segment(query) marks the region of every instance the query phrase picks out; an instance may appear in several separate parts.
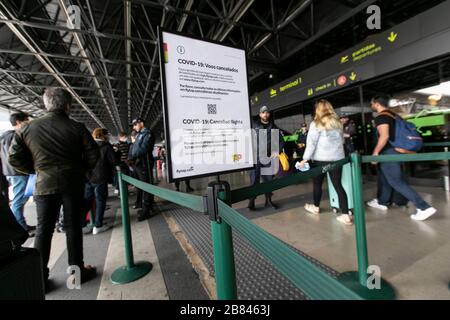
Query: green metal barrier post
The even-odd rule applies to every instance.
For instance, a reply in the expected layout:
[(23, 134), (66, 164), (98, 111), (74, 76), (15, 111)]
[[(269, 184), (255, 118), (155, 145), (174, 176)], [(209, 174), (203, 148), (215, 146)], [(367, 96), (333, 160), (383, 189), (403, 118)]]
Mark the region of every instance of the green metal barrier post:
[(367, 272), (369, 267), (368, 256), (366, 230), (364, 200), (361, 165), (362, 162), (361, 155), (357, 153), (353, 153), (351, 156), (352, 168), (352, 181), (354, 200), (354, 214), (355, 224), (358, 267), (358, 272), (343, 272), (338, 278), (340, 282), (366, 299), (373, 300), (391, 300), (395, 298), (395, 293), (391, 285), (381, 278), (379, 279), (380, 283), (380, 287), (371, 289), (368, 288), (369, 277)]
[(120, 267), (113, 272), (111, 276), (111, 280), (113, 284), (126, 284), (137, 280), (144, 276), (152, 270), (152, 263), (146, 261), (140, 262), (134, 262), (132, 243), (132, 237), (131, 232), (129, 211), (128, 192), (127, 186), (122, 178), (122, 174), (119, 167), (118, 172), (118, 177), (122, 216), (122, 222), (124, 237), (125, 256), (126, 264), (125, 266)]
[(223, 181), (221, 182), (213, 182), (208, 185), (207, 198), (207, 205), (211, 223), (211, 231), (213, 246), (216, 286), (217, 300), (237, 300), (237, 294), (234, 257), (233, 249), (232, 228), (218, 216), (218, 198), (228, 203), (229, 193), (230, 187), (228, 183)]

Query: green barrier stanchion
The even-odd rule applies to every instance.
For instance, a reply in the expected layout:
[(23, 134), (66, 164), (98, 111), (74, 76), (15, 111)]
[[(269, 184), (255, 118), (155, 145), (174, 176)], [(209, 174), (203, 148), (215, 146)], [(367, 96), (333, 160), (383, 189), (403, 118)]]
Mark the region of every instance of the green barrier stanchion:
[[(237, 300), (237, 293), (235, 273), (235, 268), (233, 248), (232, 231), (231, 227), (218, 216), (218, 197), (225, 202), (229, 196), (229, 184), (225, 182), (213, 182), (208, 185), (207, 198), (207, 205), (211, 223), (211, 231), (213, 246), (215, 275), (216, 283), (217, 300)], [(225, 192), (223, 192), (219, 195), (220, 190)]]
[[(357, 255), (358, 263), (358, 272), (351, 271), (340, 274), (338, 280), (344, 285), (355, 292), (362, 297), (369, 300), (390, 300), (395, 299), (395, 293), (393, 287), (387, 282), (381, 278), (371, 281), (373, 276), (369, 277), (368, 272), (369, 263), (368, 256), (366, 230), (364, 201), (362, 177), (361, 164), (361, 156), (354, 152), (351, 156), (353, 194), (354, 196), (354, 215), (356, 234)], [(368, 284), (374, 282), (374, 287), (369, 290)], [(379, 281), (379, 287), (375, 286), (378, 279)]]
[(131, 232), (129, 211), (128, 194), (128, 190), (127, 186), (123, 180), (120, 170), (118, 170), (118, 177), (120, 197), (121, 201), (122, 219), (124, 238), (125, 255), (126, 265), (119, 268), (114, 271), (111, 276), (111, 280), (113, 284), (124, 284), (132, 282), (141, 278), (151, 271), (152, 267), (151, 263), (146, 261), (140, 262), (134, 262), (132, 243), (132, 237)]

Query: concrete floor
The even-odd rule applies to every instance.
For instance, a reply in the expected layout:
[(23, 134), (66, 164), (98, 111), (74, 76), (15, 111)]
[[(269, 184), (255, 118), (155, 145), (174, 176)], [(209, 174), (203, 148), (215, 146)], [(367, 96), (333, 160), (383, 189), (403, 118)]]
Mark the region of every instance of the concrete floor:
[[(407, 209), (390, 209), (387, 213), (366, 207), (366, 218), (369, 264), (379, 266), (381, 271), (381, 276), (392, 284), (396, 290), (398, 299), (450, 299), (450, 292), (447, 287), (450, 282), (450, 235), (448, 231), (450, 227), (450, 196), (442, 189), (416, 188), (423, 197), (439, 210), (430, 220), (422, 222), (411, 220), (409, 216), (416, 211), (412, 205)], [(253, 222), (280, 239), (340, 272), (357, 270), (356, 244), (354, 227), (344, 226), (335, 219), (336, 215), (331, 212), (328, 200), (324, 197), (325, 201), (321, 201), (322, 213), (318, 216), (311, 215), (300, 206), (294, 208), (280, 209), (277, 213), (254, 219)], [(311, 185), (303, 185), (296, 188), (283, 189), (283, 195), (278, 197), (282, 203), (297, 201), (300, 196), (308, 199)], [(374, 197), (376, 185), (365, 185), (365, 197), (368, 201)]]
[[(398, 299), (450, 299), (450, 291), (448, 287), (450, 279), (450, 194), (442, 188), (414, 187), (425, 200), (438, 209), (437, 213), (428, 220), (421, 222), (410, 219), (410, 215), (415, 213), (415, 206), (409, 203), (408, 208), (391, 208), (386, 212), (366, 207), (366, 224), (369, 260), (369, 265), (379, 266), (382, 277), (394, 286)], [(303, 209), (303, 204), (312, 200), (312, 183), (308, 183), (290, 187), (274, 192), (274, 200), (283, 206), (276, 212), (259, 211), (251, 212), (246, 209), (247, 202), (243, 201), (233, 206), (258, 225), (278, 238), (340, 272), (357, 270), (355, 231), (354, 227), (345, 226), (338, 222), (329, 207), (328, 195), (325, 191), (321, 203), (322, 210), (320, 216), (311, 215)], [(247, 185), (249, 181), (247, 174), (239, 173), (220, 177), (231, 184), (232, 189)], [(376, 183), (364, 183), (365, 202), (372, 199), (376, 196)], [(191, 181), (196, 190), (203, 190), (206, 186), (206, 178)], [(257, 207), (263, 205), (264, 197), (260, 196), (256, 202)]]
[[(391, 209), (386, 213), (370, 208), (366, 208), (367, 235), (368, 241), (369, 264), (380, 266), (382, 277), (390, 282), (396, 290), (398, 299), (450, 299), (449, 285), (450, 277), (450, 194), (440, 188), (429, 188), (417, 187), (416, 190), (428, 201), (438, 209), (438, 213), (425, 222), (415, 222), (408, 216), (416, 211), (412, 205), (407, 209)], [(178, 283), (184, 283), (176, 278), (180, 274), (192, 275), (193, 269), (185, 257), (180, 257), (185, 253), (177, 247), (178, 252), (167, 254), (175, 245), (166, 245), (167, 241), (176, 241), (168, 229), (165, 236), (157, 234), (162, 227), (167, 228), (164, 218), (154, 225), (136, 223), (133, 211), (132, 224), (135, 249), (135, 260), (150, 260), (155, 267), (151, 274), (133, 284), (120, 287), (109, 284), (109, 276), (114, 269), (123, 264), (122, 237), (119, 213), (115, 208), (109, 215), (115, 226), (111, 231), (96, 237), (90, 236), (85, 243), (88, 258), (99, 259), (101, 278), (91, 289), (89, 296), (93, 299), (155, 299), (186, 298), (183, 291), (176, 287)], [(354, 227), (345, 226), (339, 223), (329, 208), (328, 195), (324, 191), (321, 216), (310, 215), (302, 208), (305, 202), (312, 201), (312, 183), (307, 183), (290, 187), (274, 192), (274, 200), (282, 206), (278, 211), (272, 210), (248, 211), (246, 201), (234, 205), (242, 214), (275, 236), (339, 272), (343, 272), (357, 269), (355, 234)], [(65, 236), (55, 233), (51, 259), (52, 272), (64, 281), (66, 264)], [(237, 173), (220, 177), (230, 183), (233, 189), (249, 184), (248, 174)], [(47, 298), (58, 299), (81, 299), (86, 298), (82, 293), (72, 294), (62, 289)], [(203, 194), (208, 182), (216, 178), (192, 180), (191, 184), (196, 190), (195, 194)], [(368, 183), (364, 185), (365, 200), (371, 200), (375, 194), (375, 184)], [(198, 283), (198, 277), (194, 277), (184, 286), (191, 287), (193, 282), (198, 288), (198, 299), (208, 299)], [(34, 224), (34, 209), (31, 201), (27, 206), (26, 214), (29, 224)], [(172, 269), (171, 262), (177, 260), (177, 269), (165, 273), (161, 265)], [(159, 171), (160, 186), (171, 188), (164, 181), (164, 175)], [(259, 197), (256, 204), (262, 206), (265, 197)], [(156, 246), (162, 249), (155, 250), (154, 237), (158, 239)], [(31, 238), (27, 243), (30, 247), (33, 241)], [(113, 202), (118, 205), (116, 197)], [(180, 189), (184, 190), (183, 182)], [(186, 293), (189, 298), (189, 289)]]

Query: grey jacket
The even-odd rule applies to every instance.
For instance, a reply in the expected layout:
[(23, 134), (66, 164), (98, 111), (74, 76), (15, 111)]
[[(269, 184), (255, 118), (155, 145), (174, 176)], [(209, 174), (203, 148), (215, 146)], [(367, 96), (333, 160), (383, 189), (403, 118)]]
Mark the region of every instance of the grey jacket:
[(313, 121), (310, 126), (309, 132), (307, 137), (306, 148), (303, 158), (305, 160), (311, 160), (328, 162), (337, 161), (345, 158), (344, 147), (344, 142), (343, 131), (342, 129), (338, 130), (338, 129), (328, 131), (324, 129), (318, 129), (314, 121)]

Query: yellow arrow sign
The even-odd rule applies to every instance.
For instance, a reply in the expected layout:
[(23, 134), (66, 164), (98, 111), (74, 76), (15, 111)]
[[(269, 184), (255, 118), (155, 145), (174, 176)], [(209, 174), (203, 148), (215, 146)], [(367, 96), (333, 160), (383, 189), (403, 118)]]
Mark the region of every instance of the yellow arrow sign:
[(343, 56), (345, 57), (341, 57), (341, 64), (348, 62), (349, 58), (349, 56)]
[(357, 76), (358, 75), (354, 72), (353, 71), (349, 77), (352, 81), (355, 81)]
[(314, 94), (314, 90), (312, 89), (308, 89), (308, 96), (312, 96)]
[(388, 39), (390, 42), (395, 42), (397, 38), (398, 35), (399, 34), (392, 31), (389, 36)]

